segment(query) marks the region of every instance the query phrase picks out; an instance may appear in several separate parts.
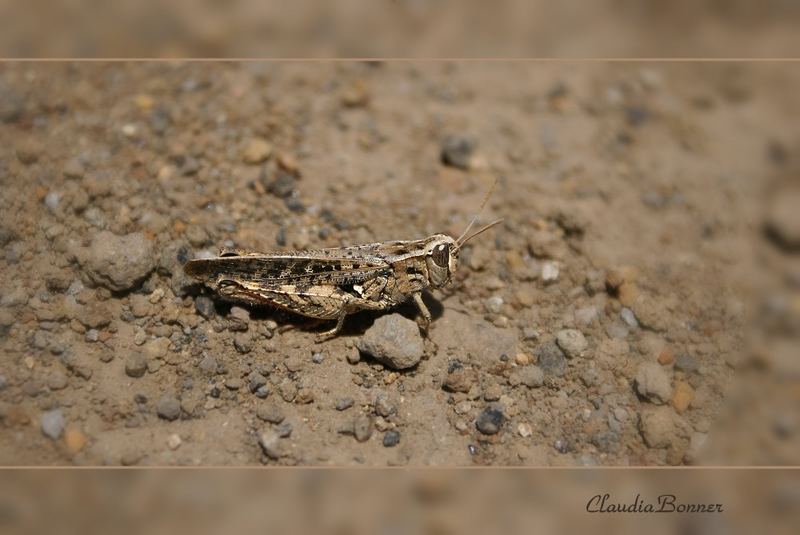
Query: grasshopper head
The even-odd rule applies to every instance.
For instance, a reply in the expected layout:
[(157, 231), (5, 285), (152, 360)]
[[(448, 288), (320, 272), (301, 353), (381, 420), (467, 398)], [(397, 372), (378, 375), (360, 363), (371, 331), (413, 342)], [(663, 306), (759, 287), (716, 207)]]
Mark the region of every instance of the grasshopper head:
[(439, 288), (449, 283), (452, 275), (457, 269), (460, 250), (466, 242), (496, 225), (500, 223), (503, 219), (498, 219), (486, 225), (470, 235), (466, 235), (474, 220), (457, 240), (444, 234), (437, 234), (428, 238), (425, 246), (426, 260), (429, 281), (432, 287)]
[(428, 238), (425, 248), (425, 258), (430, 284), (435, 288), (439, 288), (447, 284), (457, 268), (459, 249), (455, 239), (443, 234), (437, 234)]

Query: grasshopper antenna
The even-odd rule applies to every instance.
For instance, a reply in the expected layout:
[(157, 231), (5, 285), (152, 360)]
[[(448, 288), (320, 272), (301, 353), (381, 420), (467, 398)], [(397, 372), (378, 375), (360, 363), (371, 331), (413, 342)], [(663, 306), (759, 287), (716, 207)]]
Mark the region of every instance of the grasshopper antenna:
[(465, 239), (464, 238), (479, 218), (484, 208), (493, 192), (498, 181), (497, 177), (485, 196), (478, 211), (474, 216), (464, 231), (455, 242), (459, 248), (470, 239), (480, 233), (501, 221), (499, 220), (486, 227), (483, 228), (474, 234)]
[(462, 241), (457, 242), (457, 250), (461, 248), (464, 244), (476, 236), (504, 221), (502, 218), (494, 221), (484, 226), (477, 231), (470, 235)]

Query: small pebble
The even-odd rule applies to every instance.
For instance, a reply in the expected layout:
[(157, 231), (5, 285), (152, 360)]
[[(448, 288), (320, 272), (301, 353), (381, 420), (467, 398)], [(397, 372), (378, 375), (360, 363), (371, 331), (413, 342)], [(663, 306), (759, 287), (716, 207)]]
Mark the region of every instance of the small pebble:
[(266, 385), (267, 381), (266, 377), (256, 372), (250, 374), (248, 386), (250, 392), (255, 393), (262, 387)]
[(51, 213), (55, 213), (57, 210), (61, 200), (61, 194), (55, 191), (51, 191), (47, 193), (44, 199), (44, 203)]
[(584, 352), (588, 347), (588, 343), (583, 335), (580, 331), (573, 329), (566, 329), (556, 332), (556, 342), (568, 358), (574, 358), (582, 356)]
[(666, 365), (672, 364), (674, 361), (674, 354), (670, 346), (666, 346), (659, 352), (658, 359), (659, 364)]
[(267, 428), (260, 433), (258, 437), (258, 441), (264, 453), (270, 458), (277, 461), (282, 455), (282, 450), (280, 446), (280, 437), (276, 430), (269, 428)]
[(565, 440), (561, 439), (557, 439), (554, 443), (554, 448), (560, 453), (565, 454), (569, 452), (570, 448), (569, 443)]
[(481, 412), (476, 421), (476, 428), (482, 433), (488, 435), (494, 435), (500, 431), (505, 420), (505, 417), (502, 408), (498, 405), (489, 405)]
[(275, 430), (280, 438), (288, 438), (291, 434), (293, 430), (293, 427), (291, 423), (286, 421), (284, 421), (277, 425), (276, 424)]
[(61, 435), (65, 426), (65, 420), (61, 409), (54, 409), (43, 413), (41, 417), (41, 428), (43, 433), (50, 438), (56, 441)]
[(256, 414), (259, 419), (275, 424), (281, 423), (285, 417), (283, 413), (277, 405), (269, 403), (264, 403), (257, 406)]
[(389, 430), (384, 434), (383, 441), (383, 447), (393, 447), (397, 445), (400, 441), (401, 435), (399, 431), (395, 430)]
[(357, 347), (352, 347), (354, 348), (349, 349), (347, 353), (346, 358), (349, 364), (354, 365), (360, 362), (360, 352)]
[(343, 411), (348, 409), (352, 407), (355, 403), (352, 398), (341, 398), (336, 401), (334, 406), (337, 411)]
[(240, 389), (243, 385), (243, 380), (237, 377), (234, 377), (226, 379), (225, 384), (226, 388), (232, 390), (236, 390)]
[(495, 401), (499, 400), (502, 394), (502, 389), (500, 385), (496, 383), (493, 383), (487, 387), (484, 393), (483, 397), (485, 401)]
[(206, 355), (199, 364), (200, 369), (207, 374), (212, 375), (217, 373), (218, 369), (218, 363), (216, 359), (212, 356)]
[(654, 362), (646, 362), (639, 365), (635, 379), (635, 383), (636, 391), (643, 397), (656, 404), (663, 404), (668, 402), (672, 395), (672, 389), (668, 375), (660, 365)]
[(146, 356), (140, 352), (134, 352), (127, 357), (125, 365), (125, 371), (128, 376), (134, 378), (141, 378), (147, 370), (148, 364)]
[(671, 404), (679, 414), (685, 412), (689, 407), (694, 397), (694, 391), (689, 383), (682, 381), (677, 381), (670, 402)]
[(359, 414), (355, 419), (353, 425), (353, 432), (355, 437), (358, 442), (365, 442), (371, 437), (373, 430), (373, 420), (369, 415), (363, 414)]
[(176, 450), (183, 443), (179, 435), (174, 433), (167, 436), (167, 444), (170, 450)]
[(615, 320), (608, 325), (605, 330), (609, 337), (613, 339), (625, 339), (629, 334), (629, 329), (626, 324), (619, 320)]
[(515, 362), (520, 366), (524, 366), (531, 363), (531, 359), (532, 360), (530, 356), (522, 352), (518, 352), (515, 358)]
[(675, 369), (683, 371), (689, 373), (696, 371), (699, 367), (697, 359), (690, 355), (686, 354), (682, 354), (678, 356), (675, 362)]
[(468, 400), (463, 400), (455, 405), (454, 409), (457, 414), (461, 415), (469, 413), (472, 409), (472, 403)]
[(494, 314), (499, 314), (502, 310), (504, 303), (503, 297), (497, 296), (493, 296), (486, 299), (484, 304), (487, 311)]
[(424, 353), (424, 345), (417, 324), (399, 314), (395, 313), (379, 317), (358, 341), (357, 346), (360, 351), (371, 356), (389, 368), (399, 370), (411, 368), (420, 361)]
[(154, 254), (154, 244), (143, 233), (138, 232), (120, 236), (104, 229), (93, 236), (90, 246), (79, 251), (77, 255), (78, 260), (87, 276), (96, 284), (113, 291), (120, 291), (132, 289), (140, 283), (156, 267), (157, 261)]
[(535, 351), (537, 358), (537, 364), (545, 374), (557, 376), (563, 376), (566, 371), (566, 360), (562, 351), (555, 342), (546, 342), (538, 346)]
[(389, 399), (388, 395), (380, 391), (376, 396), (373, 406), (376, 414), (383, 417), (389, 417), (397, 412), (397, 408), (393, 405)]
[(272, 145), (264, 139), (260, 138), (254, 138), (248, 142), (242, 153), (242, 158), (245, 163), (252, 165), (257, 165), (267, 160), (272, 153)]
[(210, 297), (204, 296), (198, 296), (195, 300), (195, 309), (200, 315), (206, 319), (211, 319), (215, 314), (215, 306), (213, 301)]
[(469, 169), (477, 144), (475, 140), (471, 138), (463, 136), (448, 136), (443, 143), (441, 151), (441, 161), (446, 165), (465, 170)]
[(634, 329), (638, 328), (639, 324), (636, 318), (634, 312), (630, 308), (624, 307), (620, 312), (620, 318), (630, 327)]
[(586, 307), (576, 310), (574, 314), (576, 323), (581, 326), (584, 327), (590, 326), (592, 324), (598, 319), (599, 314), (597, 308), (589, 306), (591, 307)]
[(445, 379), (442, 386), (446, 391), (455, 392), (468, 393), (471, 389), (473, 385), (478, 379), (474, 370), (459, 366), (450, 370)]
[(509, 382), (512, 386), (516, 386), (522, 384), (530, 388), (536, 388), (541, 387), (544, 383), (544, 373), (541, 368), (535, 365), (529, 365), (518, 368), (512, 372), (509, 378)]
[(237, 352), (244, 354), (251, 352), (253, 347), (252, 337), (249, 333), (243, 332), (239, 332), (234, 336), (233, 345)]
[(675, 434), (675, 422), (672, 410), (668, 407), (648, 407), (647, 410), (642, 411), (639, 422), (639, 429), (646, 444), (652, 448), (659, 448), (668, 447), (673, 441)]
[(171, 421), (176, 420), (180, 415), (180, 403), (174, 396), (165, 395), (160, 398), (157, 404), (156, 410), (159, 417)]
[(295, 372), (300, 371), (303, 367), (304, 362), (302, 358), (298, 356), (290, 356), (284, 363), (286, 369), (290, 372)]
[(79, 429), (72, 427), (66, 429), (64, 436), (65, 444), (67, 449), (71, 455), (75, 455), (82, 450), (88, 440), (85, 434)]
[(560, 271), (559, 264), (553, 261), (547, 261), (542, 264), (541, 271), (541, 277), (542, 281), (546, 283), (550, 283), (554, 282), (558, 280)]
[(532, 428), (530, 424), (526, 423), (523, 422), (518, 425), (517, 428), (519, 435), (525, 438), (530, 437), (532, 434)]
[(50, 374), (47, 381), (47, 385), (49, 389), (54, 390), (60, 390), (64, 389), (67, 385), (67, 377), (61, 370), (57, 370)]

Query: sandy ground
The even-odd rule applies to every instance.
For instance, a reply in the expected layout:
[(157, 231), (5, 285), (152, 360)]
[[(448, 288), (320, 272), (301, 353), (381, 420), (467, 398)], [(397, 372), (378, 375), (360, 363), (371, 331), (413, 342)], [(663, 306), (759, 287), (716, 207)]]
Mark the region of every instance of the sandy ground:
[[(654, 465), (698, 463), (743, 349), (754, 240), (762, 222), (762, 196), (797, 143), (797, 68), (781, 64), (434, 63), (167, 63), (0, 64), (0, 244), (3, 248), (0, 312), (0, 464), (285, 465)], [(268, 310), (227, 305), (185, 278), (181, 263), (231, 245), (256, 250), (302, 249), (460, 233), (496, 178), (499, 182), (481, 220), (503, 217), (505, 222), (466, 247), (453, 285), (427, 296), (435, 317), (418, 365), (397, 371), (357, 349), (379, 313), (361, 313), (349, 319), (341, 336), (318, 345), (305, 321)], [(418, 343), (416, 332), (393, 342), (385, 331), (388, 346)], [(465, 148), (444, 162), (441, 153), (452, 142)], [(395, 311), (413, 319), (413, 306)]]

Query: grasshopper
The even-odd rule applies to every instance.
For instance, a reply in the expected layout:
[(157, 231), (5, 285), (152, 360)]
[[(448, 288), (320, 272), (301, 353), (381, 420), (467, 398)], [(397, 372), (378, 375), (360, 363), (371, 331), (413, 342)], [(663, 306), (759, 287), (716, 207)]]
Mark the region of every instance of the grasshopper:
[(420, 240), (399, 240), (325, 249), (273, 252), (255, 252), (238, 249), (222, 249), (217, 257), (189, 260), (184, 267), (186, 274), (206, 285), (226, 300), (254, 305), (269, 305), (301, 315), (322, 320), (337, 320), (333, 328), (318, 335), (318, 342), (338, 335), (347, 315), (364, 310), (387, 310), (412, 298), (422, 317), (421, 330), (426, 334), (431, 321), (431, 314), (422, 299), (422, 292), (429, 288), (442, 288), (449, 283), (458, 266), (459, 254), (464, 244), (502, 221), (496, 220), (468, 235), (493, 191), (494, 184), (487, 193), (478, 212), (461, 235), (455, 239), (445, 234), (439, 233)]

